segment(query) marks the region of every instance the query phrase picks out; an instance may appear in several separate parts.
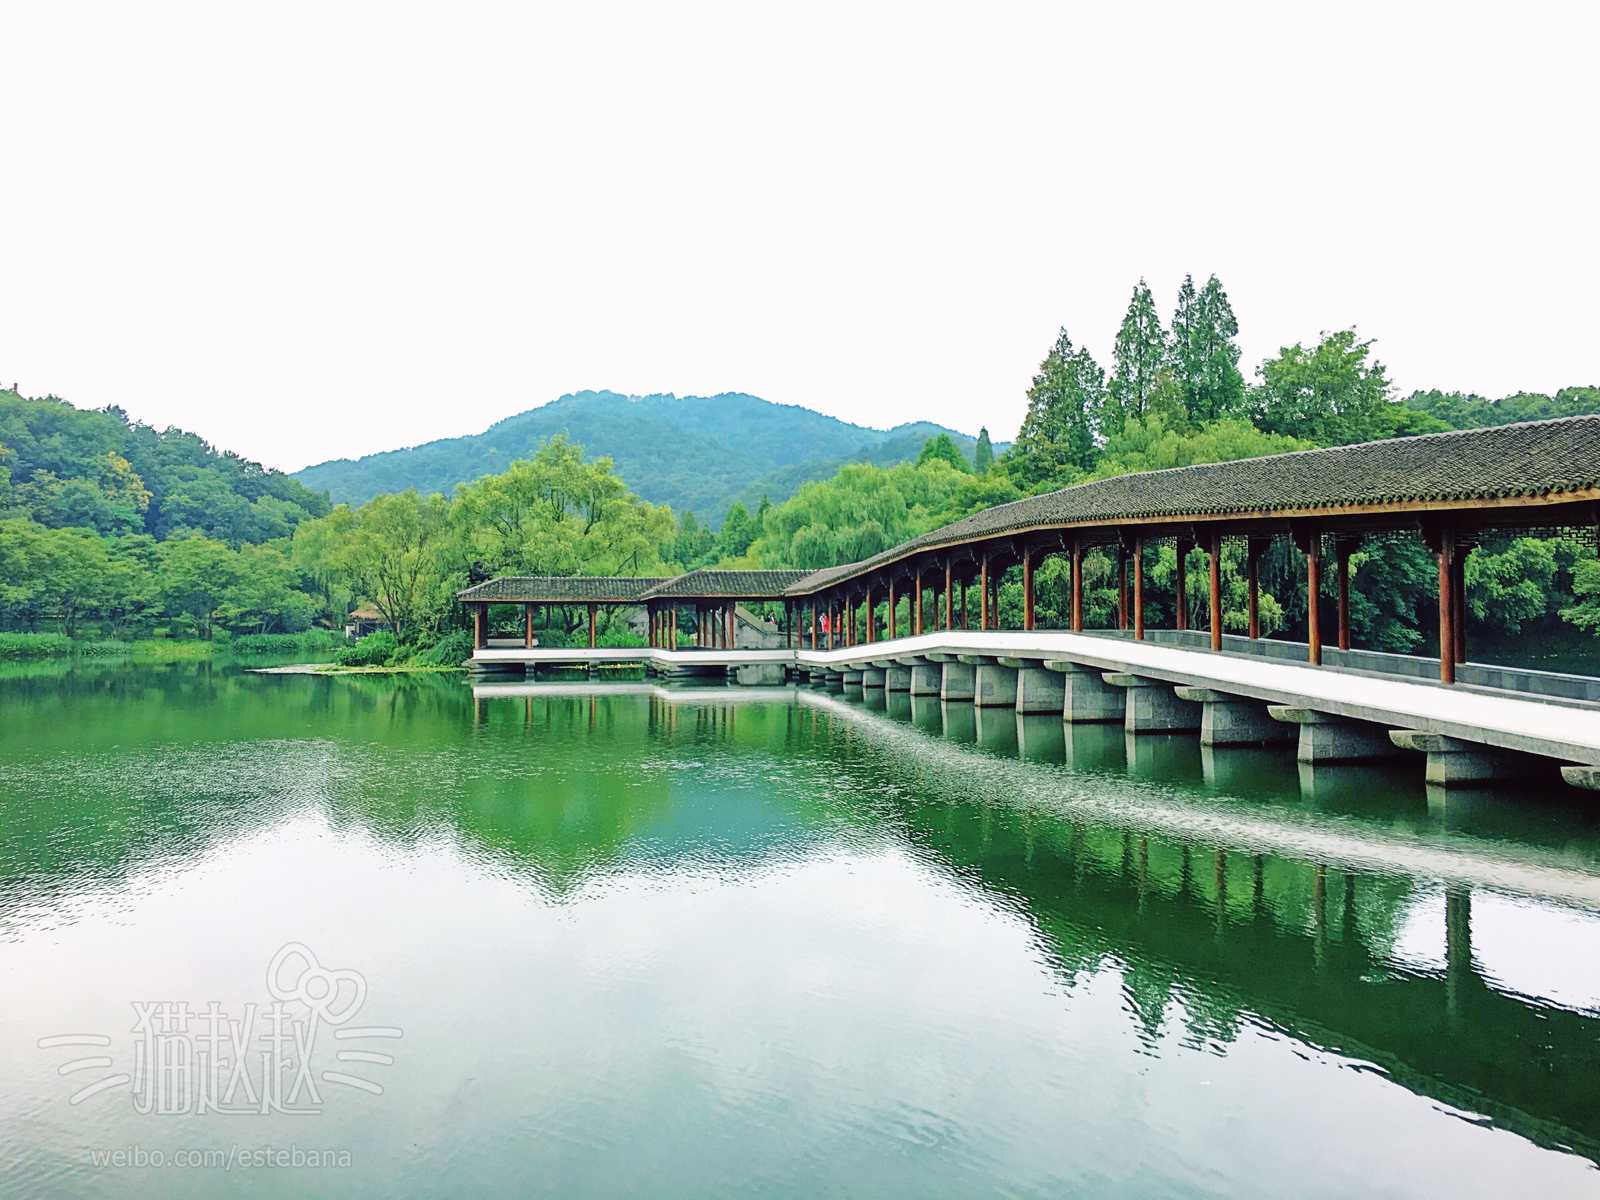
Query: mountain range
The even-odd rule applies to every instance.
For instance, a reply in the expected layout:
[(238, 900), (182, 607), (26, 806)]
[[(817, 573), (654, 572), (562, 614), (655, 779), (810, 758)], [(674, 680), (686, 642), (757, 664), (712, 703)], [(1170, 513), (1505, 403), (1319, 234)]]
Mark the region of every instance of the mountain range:
[[(545, 440), (564, 432), (592, 459), (609, 455), (618, 474), (636, 494), (653, 503), (670, 505), (676, 514), (693, 510), (705, 525), (718, 526), (735, 500), (753, 511), (764, 493), (774, 504), (790, 497), (807, 481), (829, 478), (845, 463), (864, 462), (885, 466), (916, 459), (926, 439), (946, 432), (971, 459), (976, 438), (930, 422), (912, 422), (884, 430), (853, 424), (799, 406), (778, 404), (738, 392), (705, 397), (671, 395), (627, 396), (608, 391), (582, 391), (502, 420), (483, 433), (429, 442), (419, 446), (315, 464), (295, 473), (293, 478), (335, 501), (358, 505), (378, 494), (416, 487), (421, 493), (451, 492), (456, 484), (505, 470), (514, 459), (533, 456)], [(1008, 443), (995, 443), (997, 456)]]

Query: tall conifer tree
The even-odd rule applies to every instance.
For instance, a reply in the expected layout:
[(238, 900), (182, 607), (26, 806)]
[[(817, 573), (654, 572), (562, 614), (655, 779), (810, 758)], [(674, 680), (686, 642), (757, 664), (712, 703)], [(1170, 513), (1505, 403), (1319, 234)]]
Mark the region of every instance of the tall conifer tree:
[(1064, 486), (1071, 476), (1093, 465), (1096, 454), (1095, 430), (1097, 417), (1104, 407), (1104, 373), (1085, 348), (1075, 348), (1063, 327), (1028, 391), (1029, 408), (1016, 442), (1006, 456), (1008, 475), (1030, 487), (1045, 485)]
[(1186, 277), (1180, 290), (1172, 328), (1171, 367), (1188, 418), (1197, 425), (1242, 412), (1246, 387), (1238, 366), (1241, 351), (1235, 341), (1239, 328), (1226, 293), (1214, 274), (1198, 292), (1190, 275)]
[(980, 429), (974, 453), (974, 471), (979, 474), (985, 474), (993, 467), (994, 459), (993, 449), (987, 426)]
[(1168, 352), (1168, 339), (1158, 314), (1152, 294), (1142, 277), (1135, 289), (1117, 336), (1113, 352), (1114, 368), (1100, 431), (1106, 437), (1116, 434), (1130, 417), (1143, 417), (1149, 411)]

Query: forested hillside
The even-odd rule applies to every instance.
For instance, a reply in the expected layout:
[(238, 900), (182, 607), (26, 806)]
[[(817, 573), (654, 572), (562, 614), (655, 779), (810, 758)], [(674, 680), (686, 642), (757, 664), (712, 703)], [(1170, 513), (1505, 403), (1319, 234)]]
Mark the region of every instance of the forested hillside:
[(374, 495), (415, 487), (419, 492), (451, 494), (455, 485), (505, 470), (514, 459), (531, 457), (544, 442), (564, 432), (592, 458), (610, 457), (617, 472), (643, 500), (698, 514), (715, 527), (735, 499), (752, 509), (764, 493), (775, 501), (785, 499), (807, 481), (831, 477), (843, 462), (873, 462), (884, 465), (916, 459), (926, 438), (944, 431), (970, 454), (976, 439), (927, 422), (916, 422), (885, 431), (848, 423), (801, 407), (775, 404), (752, 396), (730, 393), (713, 397), (627, 396), (586, 390), (499, 422), (481, 434), (432, 442), (417, 447), (321, 463), (296, 473), (296, 478), (338, 501), (359, 505)]

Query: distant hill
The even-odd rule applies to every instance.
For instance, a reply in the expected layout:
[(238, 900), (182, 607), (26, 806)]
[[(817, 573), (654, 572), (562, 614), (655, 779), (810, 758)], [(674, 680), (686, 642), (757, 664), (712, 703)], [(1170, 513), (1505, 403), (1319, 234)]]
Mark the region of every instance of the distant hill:
[(776, 404), (750, 395), (728, 393), (712, 397), (679, 397), (669, 394), (631, 398), (608, 391), (584, 391), (500, 421), (481, 434), (431, 442), (416, 447), (320, 463), (296, 473), (293, 478), (338, 502), (362, 503), (373, 496), (414, 486), (420, 491), (450, 493), (456, 484), (504, 470), (515, 458), (531, 456), (543, 441), (564, 431), (591, 457), (611, 456), (617, 473), (633, 491), (651, 502), (669, 504), (676, 513), (693, 510), (705, 522), (718, 526), (735, 498), (753, 508), (763, 493), (780, 503), (808, 480), (831, 477), (843, 462), (872, 462), (883, 466), (916, 458), (926, 438), (946, 431), (970, 458), (976, 438), (929, 422), (913, 422), (885, 431), (853, 424), (798, 406)]

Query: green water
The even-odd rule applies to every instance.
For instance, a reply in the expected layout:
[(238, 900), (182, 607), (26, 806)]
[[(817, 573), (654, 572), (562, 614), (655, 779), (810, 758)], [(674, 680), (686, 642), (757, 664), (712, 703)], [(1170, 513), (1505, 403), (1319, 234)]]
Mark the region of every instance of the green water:
[[(1129, 739), (1115, 729), (878, 695), (611, 685), (470, 685), (459, 676), (304, 678), (189, 663), (0, 674), (0, 1130), (0, 1194), (8, 1196), (1600, 1196), (1600, 819), (1563, 793), (1428, 794), (1416, 765), (1301, 774), (1289, 750), (1202, 754), (1192, 735)], [(225, 1019), (213, 1044), (201, 1018), (213, 1001)]]

